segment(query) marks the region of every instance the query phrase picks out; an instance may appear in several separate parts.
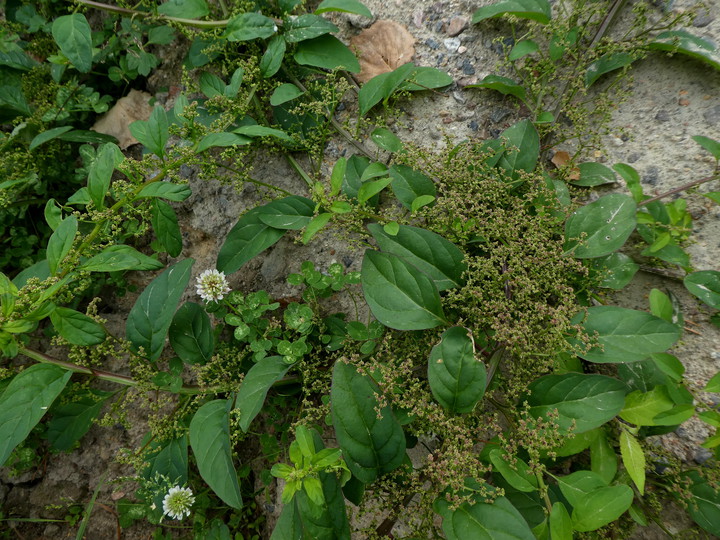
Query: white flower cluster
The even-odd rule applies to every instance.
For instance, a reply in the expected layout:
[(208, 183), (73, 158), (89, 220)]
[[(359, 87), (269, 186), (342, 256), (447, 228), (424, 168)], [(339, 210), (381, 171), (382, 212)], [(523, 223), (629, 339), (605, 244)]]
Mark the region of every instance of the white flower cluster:
[(223, 299), (225, 295), (231, 291), (224, 273), (214, 269), (208, 269), (201, 273), (197, 280), (197, 292), (204, 301), (218, 301)]
[(163, 500), (163, 509), (164, 515), (168, 515), (174, 519), (181, 520), (185, 517), (190, 515), (190, 509), (195, 500), (191, 488), (182, 488), (178, 486), (171, 487)]

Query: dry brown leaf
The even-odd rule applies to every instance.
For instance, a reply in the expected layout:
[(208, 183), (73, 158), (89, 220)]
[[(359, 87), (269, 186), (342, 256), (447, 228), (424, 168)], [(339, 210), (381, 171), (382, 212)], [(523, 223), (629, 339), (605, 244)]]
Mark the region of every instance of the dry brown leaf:
[[(556, 151), (552, 157), (551, 161), (558, 169), (566, 167), (571, 161), (571, 157), (569, 153), (565, 151)], [(572, 181), (580, 179), (580, 171), (577, 167), (573, 167), (567, 174), (567, 179)]]
[(131, 134), (129, 130), (129, 125), (133, 122), (139, 120), (148, 120), (152, 112), (152, 107), (148, 104), (152, 96), (148, 93), (135, 90), (131, 90), (127, 96), (120, 98), (117, 102), (110, 110), (97, 120), (91, 129), (100, 133), (113, 136), (119, 140), (118, 146), (123, 150), (132, 145), (139, 143)]
[(351, 45), (358, 56), (361, 70), (356, 79), (363, 83), (380, 74), (392, 71), (411, 60), (415, 52), (414, 47), (415, 39), (409, 32), (406, 27), (396, 22), (388, 20), (379, 20), (370, 27), (351, 39)]

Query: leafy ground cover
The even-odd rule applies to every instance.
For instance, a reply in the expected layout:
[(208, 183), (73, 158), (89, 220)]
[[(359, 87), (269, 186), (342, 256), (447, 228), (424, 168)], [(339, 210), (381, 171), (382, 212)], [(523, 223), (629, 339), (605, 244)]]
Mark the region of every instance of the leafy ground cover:
[[(0, 417), (0, 461), (17, 474), (40, 468), (60, 452), (82, 451), (92, 423), (148, 429), (145, 437), (118, 457), (135, 470), (126, 478), (102, 478), (124, 488), (111, 509), (121, 530), (150, 526), (156, 537), (251, 538), (427, 537), (554, 538), (627, 536), (633, 528), (655, 524), (671, 536), (712, 535), (720, 531), (717, 454), (720, 439), (711, 433), (702, 445), (713, 454), (701, 467), (682, 461), (656, 442), (689, 419), (718, 427), (719, 374), (700, 387), (685, 379), (684, 363), (670, 352), (687, 326), (678, 298), (657, 288), (648, 291), (648, 310), (614, 306), (611, 293), (626, 288), (642, 263), (677, 275), (718, 324), (720, 273), (695, 268), (687, 251), (693, 220), (685, 198), (670, 198), (693, 187), (714, 204), (720, 143), (699, 133), (693, 138), (711, 162), (699, 177), (666, 193), (648, 196), (633, 166), (592, 161), (629, 69), (647, 55), (672, 52), (717, 69), (719, 55), (713, 44), (678, 28), (693, 16), (622, 2), (552, 6), (540, 0), (496, 3), (474, 10), (472, 25), (501, 24), (506, 61), (499, 72), (465, 86), (465, 92), (497, 92), (518, 101), (520, 120), (493, 136), (429, 150), (403, 139), (401, 107), (416, 94), (441, 91), (454, 82), (447, 72), (411, 63), (411, 39), (396, 40), (397, 27), (366, 40), (383, 50), (351, 49), (335, 36), (334, 13), (371, 18), (368, 8), (353, 0), (250, 2), (210, 5), (201, 0), (176, 0), (158, 5), (122, 6), (77, 2), (72, 13), (52, 4), (10, 4), (3, 30), (3, 218), (6, 228), (0, 343), (4, 357)], [(188, 166), (202, 179), (222, 178), (240, 189), (250, 184), (261, 197), (222, 238), (212, 267), (199, 268), (186, 250), (177, 208), (192, 196)], [(128, 127), (142, 152), (123, 151), (129, 144), (89, 129), (91, 119), (159, 67), (157, 47), (186, 43), (180, 93)], [(232, 279), (288, 237), (309, 248), (331, 234), (360, 252), (359, 269), (307, 260), (286, 278), (295, 295), (277, 298), (249, 283), (231, 288)], [(296, 181), (269, 183), (256, 177), (252, 163), (272, 155), (286, 159)], [(96, 492), (68, 511), (67, 519), (81, 539), (99, 506)], [(110, 328), (103, 306), (112, 293), (133, 295), (123, 326)], [(684, 510), (694, 525), (672, 532), (663, 521), (663, 508), (671, 502)], [(258, 506), (277, 491), (282, 505), (275, 523)], [(352, 150), (333, 157), (328, 150), (337, 136)], [(627, 188), (612, 192), (596, 189), (620, 178)], [(136, 408), (147, 410), (148, 426), (137, 426)], [(5, 515), (15, 529), (23, 516)]]

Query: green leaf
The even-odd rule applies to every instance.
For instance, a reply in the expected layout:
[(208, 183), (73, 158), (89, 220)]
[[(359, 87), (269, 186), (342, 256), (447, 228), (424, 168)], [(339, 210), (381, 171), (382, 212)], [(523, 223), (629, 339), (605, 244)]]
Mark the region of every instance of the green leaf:
[(586, 87), (590, 86), (605, 74), (620, 69), (629, 65), (637, 59), (635, 55), (624, 52), (606, 54), (590, 64), (586, 70), (585, 77), (585, 83)]
[(143, 476), (148, 479), (152, 479), (156, 473), (163, 475), (180, 485), (186, 484), (188, 476), (188, 439), (187, 434), (166, 443), (157, 444), (159, 451), (152, 456), (148, 458), (149, 467), (143, 471)]
[(357, 0), (323, 0), (317, 8), (314, 13), (319, 14), (332, 11), (349, 13), (361, 15), (372, 19), (372, 14), (368, 8), (361, 2)]
[(591, 262), (592, 267), (602, 278), (598, 286), (617, 290), (621, 290), (631, 281), (636, 273), (639, 269), (639, 265), (634, 262), (631, 258), (624, 254), (616, 252), (603, 257), (593, 258)]
[(156, 270), (161, 268), (165, 265), (159, 261), (143, 254), (131, 247), (126, 245), (114, 245), (106, 248), (100, 253), (94, 256), (81, 265), (78, 269), (91, 272), (110, 272), (128, 270)]
[(293, 138), (283, 131), (278, 129), (257, 125), (246, 125), (236, 129), (233, 132), (242, 136), (255, 137), (271, 136), (286, 141), (292, 142)]
[(403, 144), (400, 138), (398, 137), (387, 128), (377, 127), (370, 135), (371, 140), (380, 148), (389, 152), (396, 153), (403, 149)]
[(299, 196), (291, 196), (273, 201), (263, 206), (257, 207), (258, 219), (264, 224), (277, 229), (288, 230), (299, 230), (308, 225), (314, 215), (315, 204), (312, 200)]
[(650, 356), (652, 360), (658, 368), (662, 372), (674, 381), (679, 382), (682, 378), (685, 371), (685, 368), (678, 358), (672, 354), (664, 353), (655, 353)]
[(533, 123), (529, 120), (522, 120), (504, 131), (499, 137), (505, 141), (505, 149), (498, 163), (498, 167), (502, 168), (509, 174), (519, 170), (523, 170), (527, 172), (532, 172), (536, 165), (539, 157), (540, 143), (539, 135)]
[(478, 502), (472, 505), (466, 502), (453, 511), (448, 501), (441, 497), (434, 502), (434, 510), (443, 517), (442, 526), (448, 540), (534, 540), (535, 538), (529, 526), (523, 517), (506, 497), (497, 497), (492, 503)]
[(325, 35), (311, 40), (302, 41), (298, 46), (294, 55), (294, 59), (298, 64), (318, 67), (329, 70), (340, 69), (344, 69), (353, 73), (358, 73), (360, 70), (359, 62), (351, 50), (335, 37), (329, 35)]
[(246, 41), (262, 38), (269, 38), (277, 31), (277, 27), (273, 20), (258, 13), (248, 12), (236, 16), (229, 20), (223, 35), (231, 42)]
[(710, 379), (704, 388), (703, 391), (707, 392), (720, 393), (720, 372), (718, 372)]
[(395, 195), (405, 208), (412, 209), (412, 204), (419, 196), (430, 196), (435, 197), (437, 194), (436, 188), (433, 181), (423, 174), (405, 165), (399, 165), (397, 164), (390, 167), (389, 174), (392, 179), (391, 187)]
[(126, 335), (131, 344), (132, 350), (137, 352), (141, 346), (144, 350), (144, 355), (152, 361), (158, 360), (164, 347), (165, 339), (178, 303), (189, 281), (191, 268), (194, 263), (194, 259), (186, 259), (171, 266), (153, 280), (139, 296), (129, 314), (126, 325)]
[(229, 426), (229, 400), (213, 400), (205, 404), (197, 410), (190, 423), (189, 430), (190, 445), (196, 458), (198, 468), (201, 476), (222, 501), (231, 507), (240, 510), (243, 504), (236, 471), (233, 465)]
[(384, 325), (399, 330), (416, 330), (432, 328), (445, 323), (438, 291), (432, 280), (419, 270), (395, 255), (366, 250), (363, 260), (361, 272), (361, 281), (365, 298), (374, 316)]
[(205, 135), (198, 143), (197, 152), (201, 152), (215, 146), (220, 147), (225, 147), (239, 145), (246, 145), (252, 143), (252, 139), (235, 133), (223, 132), (217, 132)]
[(559, 486), (563, 496), (565, 497), (571, 506), (576, 506), (582, 498), (596, 490), (607, 486), (603, 479), (597, 474), (591, 471), (581, 470), (571, 474), (557, 478)]
[(472, 24), (476, 24), (484, 19), (499, 17), (505, 15), (512, 15), (519, 18), (534, 20), (544, 24), (549, 23), (551, 16), (551, 9), (548, 0), (505, 0), (481, 8), (475, 11), (472, 18)]
[(282, 356), (271, 356), (259, 360), (246, 374), (237, 395), (236, 402), (236, 407), (240, 412), (239, 426), (246, 433), (250, 425), (262, 408), (268, 392), (272, 385), (283, 377), (291, 366), (284, 361)]
[(598, 344), (580, 356), (591, 362), (606, 363), (631, 362), (642, 360), (654, 353), (666, 352), (680, 337), (680, 331), (678, 327), (646, 312), (628, 309), (615, 306), (596, 306), (587, 309), (587, 317), (584, 323), (585, 332), (591, 336), (597, 335)]
[[(622, 163), (618, 163), (613, 166), (613, 169), (625, 180), (627, 188), (630, 191), (633, 198), (638, 203), (647, 198), (643, 192), (640, 176), (636, 169), (629, 165)], [(662, 206), (661, 202), (656, 204)]]
[(650, 310), (653, 315), (668, 322), (673, 322), (673, 307), (670, 298), (664, 293), (658, 289), (651, 289), (649, 296)]
[(39, 146), (53, 139), (58, 137), (62, 134), (73, 129), (73, 126), (64, 126), (50, 129), (42, 132), (35, 136), (29, 145), (28, 150), (32, 151)]
[(615, 183), (616, 181), (615, 173), (608, 167), (599, 163), (588, 162), (586, 163), (582, 163), (578, 166), (580, 175), (578, 180), (571, 181), (572, 184), (580, 186), (593, 187), (610, 183)]
[(410, 77), (415, 67), (412, 63), (407, 63), (390, 72), (380, 74), (367, 81), (360, 89), (358, 93), (358, 104), (361, 115), (365, 115), (376, 105), (381, 102), (386, 102), (389, 97), (397, 90), (404, 81)]
[(644, 494), (645, 476), (645, 464), (646, 462), (644, 453), (637, 439), (626, 430), (622, 430), (620, 437), (620, 448), (623, 464), (628, 473), (642, 495)]
[(178, 220), (175, 212), (169, 204), (160, 199), (152, 199), (151, 208), (151, 222), (157, 238), (167, 253), (173, 257), (177, 257), (182, 251), (182, 234), (180, 230)]
[(539, 51), (539, 46), (535, 41), (531, 40), (521, 40), (514, 45), (508, 56), (509, 61), (515, 61), (527, 55)]
[(720, 160), (720, 142), (717, 141), (704, 136), (698, 136), (696, 135), (691, 138), (706, 150), (711, 153), (716, 160)]
[(284, 235), (285, 231), (268, 226), (260, 220), (259, 209), (255, 208), (245, 213), (229, 233), (218, 255), (216, 268), (228, 274), (235, 272), (247, 262), (266, 249), (274, 244)]
[(317, 15), (309, 14), (304, 14), (290, 20), (283, 28), (284, 31), (283, 36), (288, 43), (295, 43), (318, 37), (329, 33), (338, 32), (339, 28), (329, 21)]
[(199, 19), (209, 14), (209, 9), (205, 0), (169, 0), (158, 6), (158, 13), (168, 16), (186, 19)]
[(678, 30), (663, 32), (656, 36), (654, 40), (648, 44), (648, 48), (652, 50), (660, 50), (683, 54), (706, 63), (716, 69), (720, 69), (720, 55), (714, 44), (709, 41), (693, 35), (684, 30)]
[(178, 202), (184, 201), (186, 199), (193, 193), (187, 184), (175, 184), (171, 182), (155, 182), (144, 187), (137, 195), (138, 198), (149, 197), (147, 198), (155, 197)]
[(601, 430), (600, 435), (593, 440), (590, 447), (591, 451), (591, 470), (600, 476), (607, 485), (614, 479), (617, 470), (617, 456), (615, 451), (608, 441), (604, 430)]
[(399, 467), (406, 457), (405, 446), (405, 436), (390, 407), (386, 405), (377, 411), (379, 405), (376, 394), (381, 391), (369, 376), (358, 373), (355, 367), (339, 359), (334, 365), (331, 395), (332, 420), (338, 442), (348, 467), (355, 477), (363, 483), (371, 483), (378, 477)]
[(78, 220), (73, 214), (64, 219), (58, 226), (51, 236), (48, 242), (46, 254), (50, 271), (53, 275), (57, 272), (58, 266), (71, 250), (76, 235), (78, 230)]
[(700, 271), (689, 274), (684, 278), (684, 284), (688, 291), (709, 306), (715, 309), (720, 309), (720, 272), (712, 270)]
[(592, 258), (607, 255), (622, 247), (636, 226), (636, 204), (630, 196), (619, 194), (610, 194), (582, 207), (572, 214), (565, 224), (565, 249), (572, 252), (575, 258)]
[(169, 127), (166, 111), (160, 106), (156, 104), (148, 121), (136, 121), (130, 124), (129, 127), (131, 134), (151, 152), (162, 158), (164, 154), (164, 149), (169, 137)]
[(453, 244), (438, 234), (421, 228), (403, 225), (399, 226), (398, 231), (395, 235), (388, 235), (381, 225), (371, 223), (368, 228), (382, 251), (401, 257), (406, 262), (421, 271), (431, 279), (439, 291), (460, 286), (463, 282), (462, 274), (466, 269), (463, 253)]
[(93, 420), (98, 416), (105, 402), (113, 393), (93, 389), (74, 396), (72, 400), (53, 406), (52, 417), (48, 424), (47, 436), (50, 444), (54, 450), (63, 451), (69, 451), (89, 430), (93, 424)]
[(627, 387), (624, 383), (616, 379), (601, 375), (570, 372), (562, 375), (546, 375), (532, 382), (528, 388), (531, 393), (527, 398), (532, 416), (546, 418), (547, 414), (557, 409), (559, 416), (557, 421), (561, 429), (566, 430), (574, 423), (575, 427), (574, 433), (582, 433), (598, 427), (612, 419), (623, 409)]
[(573, 540), (573, 536), (572, 521), (568, 512), (564, 504), (560, 502), (553, 503), (549, 521), (550, 535), (551, 540)]
[(358, 191), (357, 198), (359, 203), (363, 203), (371, 199), (377, 195), (390, 184), (393, 180), (389, 177), (368, 181), (363, 182)]
[[(275, 35), (269, 41), (266, 50), (261, 59), (259, 65), (261, 75), (265, 78), (269, 78), (275, 75), (280, 69), (286, 50), (286, 43), (284, 38), (279, 35)], [(271, 97), (271, 104), (277, 105), (273, 103)]]
[(654, 419), (660, 413), (671, 410), (675, 405), (668, 392), (666, 386), (657, 386), (649, 392), (634, 391), (627, 395), (625, 405), (619, 416), (627, 422), (640, 426), (653, 426), (658, 425)]
[(528, 465), (519, 458), (513, 456), (514, 462), (513, 466), (503, 458), (503, 451), (497, 448), (489, 452), (489, 457), (494, 467), (495, 471), (499, 472), (506, 481), (516, 490), (527, 493), (537, 491), (537, 480), (532, 472), (530, 472)]
[(691, 517), (699, 526), (712, 535), (716, 535), (720, 528), (720, 492), (716, 490), (709, 484), (707, 479), (702, 476), (696, 471), (691, 470), (685, 474), (692, 480), (690, 491), (693, 496), (692, 500), (688, 502), (688, 511)]
[(302, 236), (302, 243), (305, 244), (309, 243), (312, 238), (331, 220), (332, 214), (330, 213), (321, 213), (313, 218), (308, 224), (305, 229)]
[(175, 314), (169, 329), (169, 338), (170, 344), (175, 352), (182, 361), (189, 364), (205, 364), (211, 359), (215, 347), (215, 343), (212, 324), (204, 309), (198, 304), (191, 302), (185, 302)]
[(421, 195), (413, 200), (410, 210), (413, 213), (417, 212), (420, 208), (429, 205), (435, 201), (436, 197), (431, 195)]
[(211, 98), (224, 95), (224, 91), (226, 87), (224, 81), (214, 74), (209, 72), (204, 72), (200, 74), (199, 85), (201, 91), (207, 98)]
[(400, 90), (415, 91), (419, 91), (444, 87), (453, 83), (453, 78), (447, 73), (437, 68), (426, 66), (415, 66), (409, 77), (402, 81), (399, 87)]
[(92, 48), (91, 29), (84, 15), (75, 12), (74, 14), (61, 16), (54, 20), (52, 27), (52, 34), (55, 41), (63, 54), (72, 64), (76, 69), (82, 73), (87, 73), (91, 70), (93, 54)]
[(63, 307), (57, 307), (50, 315), (51, 321), (57, 332), (64, 338), (73, 345), (86, 346), (98, 345), (104, 341), (106, 336), (106, 332), (102, 326), (90, 317), (72, 309)]
[(35, 364), (24, 370), (13, 378), (0, 397), (0, 467), (4, 464), (16, 446), (25, 440), (35, 426), (45, 414), (56, 398), (60, 394), (73, 373), (52, 364)]
[(428, 379), (433, 396), (444, 408), (453, 413), (466, 413), (471, 411), (484, 395), (486, 383), (486, 369), (482, 361), (475, 358), (474, 351), (474, 346), (467, 330), (461, 327), (454, 327), (445, 331), (441, 338), (441, 342), (433, 347), (428, 362)]
[(275, 89), (270, 98), (270, 105), (276, 106), (294, 99), (305, 93), (292, 83), (284, 83)]
[(72, 142), (87, 143), (97, 144), (110, 143), (117, 144), (118, 140), (116, 137), (89, 130), (73, 130), (60, 134), (57, 138), (61, 140)]
[(105, 197), (108, 193), (113, 172), (116, 166), (124, 160), (124, 156), (118, 147), (112, 143), (107, 143), (100, 147), (95, 158), (90, 166), (88, 176), (88, 192), (97, 209), (102, 210), (104, 207), (104, 201)]
[(602, 487), (580, 498), (573, 510), (572, 519), (574, 529), (581, 532), (593, 531), (616, 520), (631, 506), (634, 496), (632, 489), (627, 484), (607, 487)]
[(492, 75), (488, 75), (476, 84), (467, 85), (467, 88), (483, 88), (492, 89), (497, 91), (504, 95), (512, 95), (524, 102), (527, 97), (525, 88), (511, 79), (502, 76)]

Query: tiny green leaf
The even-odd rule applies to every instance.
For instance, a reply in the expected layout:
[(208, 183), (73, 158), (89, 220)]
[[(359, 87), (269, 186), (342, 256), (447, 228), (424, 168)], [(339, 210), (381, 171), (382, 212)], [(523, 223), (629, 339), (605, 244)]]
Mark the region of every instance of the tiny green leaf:
[(519, 18), (534, 20), (544, 24), (549, 23), (551, 16), (551, 8), (548, 0), (505, 0), (481, 8), (475, 11), (472, 18), (472, 24), (476, 24), (481, 21), (490, 18), (499, 17), (505, 15), (512, 15)]
[(276, 106), (294, 99), (305, 93), (292, 83), (284, 83), (275, 89), (270, 98), (270, 105)]
[(610, 53), (603, 56), (589, 65), (586, 70), (585, 79), (586, 88), (590, 86), (605, 74), (619, 69), (629, 65), (637, 59), (633, 54), (623, 52), (617, 53)]
[(480, 83), (468, 85), (467, 88), (485, 88), (495, 90), (505, 95), (512, 95), (524, 102), (527, 97), (525, 88), (511, 79), (501, 76), (493, 75), (489, 75), (479, 82)]
[(78, 221), (76, 217), (72, 215), (64, 219), (58, 226), (49, 239), (46, 253), (51, 275), (55, 274), (58, 268), (58, 266), (71, 250), (76, 235), (78, 230)]

